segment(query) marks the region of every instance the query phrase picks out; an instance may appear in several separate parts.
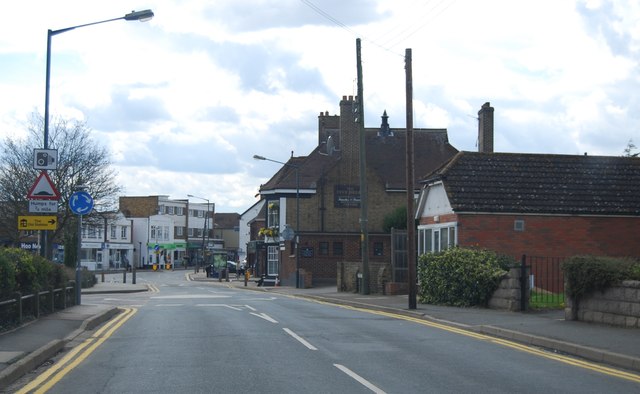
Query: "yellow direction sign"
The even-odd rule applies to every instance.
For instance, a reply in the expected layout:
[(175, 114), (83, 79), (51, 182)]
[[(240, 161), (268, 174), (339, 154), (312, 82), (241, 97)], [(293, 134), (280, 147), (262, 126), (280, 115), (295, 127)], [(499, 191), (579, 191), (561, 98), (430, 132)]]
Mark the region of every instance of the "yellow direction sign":
[(57, 226), (57, 216), (18, 216), (18, 230), (56, 230)]

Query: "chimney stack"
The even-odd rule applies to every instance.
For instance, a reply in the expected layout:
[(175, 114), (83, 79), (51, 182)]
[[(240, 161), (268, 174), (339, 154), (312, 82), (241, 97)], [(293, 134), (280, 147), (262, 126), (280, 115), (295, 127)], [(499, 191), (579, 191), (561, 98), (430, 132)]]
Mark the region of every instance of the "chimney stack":
[(482, 153), (493, 153), (494, 149), (494, 108), (490, 106), (489, 102), (484, 103), (481, 108), (481, 109), (478, 113), (478, 151)]

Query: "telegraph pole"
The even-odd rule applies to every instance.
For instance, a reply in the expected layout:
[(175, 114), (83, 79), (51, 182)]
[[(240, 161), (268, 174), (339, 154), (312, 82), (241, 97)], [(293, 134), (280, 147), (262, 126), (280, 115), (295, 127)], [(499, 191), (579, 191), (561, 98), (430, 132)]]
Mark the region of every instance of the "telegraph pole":
[(406, 49), (405, 58), (406, 82), (406, 171), (407, 197), (407, 244), (408, 286), (409, 290), (408, 305), (408, 309), (417, 309), (417, 303), (416, 299), (417, 293), (417, 287), (416, 282), (417, 278), (416, 271), (416, 252), (414, 212), (414, 145), (413, 141), (414, 137), (413, 126), (413, 104), (412, 97), (413, 93), (412, 80), (412, 62), (411, 49)]
[(365, 132), (364, 122), (362, 68), (361, 59), (361, 40), (356, 38), (357, 60), (357, 103), (359, 135), (359, 157), (360, 179), (360, 200), (361, 216), (360, 220), (361, 236), (362, 272), (362, 283), (361, 294), (367, 295), (370, 293), (369, 282), (368, 236), (367, 190), (366, 167)]

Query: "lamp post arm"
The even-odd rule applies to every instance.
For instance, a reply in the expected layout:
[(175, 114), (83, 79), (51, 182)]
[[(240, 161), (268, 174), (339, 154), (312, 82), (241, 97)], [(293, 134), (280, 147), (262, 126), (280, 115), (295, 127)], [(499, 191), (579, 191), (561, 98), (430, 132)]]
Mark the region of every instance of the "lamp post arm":
[(125, 20), (129, 21), (138, 20), (142, 22), (150, 20), (154, 15), (153, 11), (149, 9), (141, 11), (134, 11), (122, 17), (114, 18), (90, 23), (54, 30), (49, 29), (47, 35), (46, 73), (45, 90), (44, 139), (43, 149), (48, 149), (49, 123), (49, 103), (50, 81), (51, 48), (51, 37), (63, 33), (79, 28), (99, 24), (120, 20)]
[(105, 23), (123, 19), (125, 19), (125, 17), (120, 17), (118, 18), (114, 18), (106, 20), (95, 22), (79, 25), (65, 28), (56, 30), (49, 30), (49, 36), (54, 36), (74, 29), (93, 25)]

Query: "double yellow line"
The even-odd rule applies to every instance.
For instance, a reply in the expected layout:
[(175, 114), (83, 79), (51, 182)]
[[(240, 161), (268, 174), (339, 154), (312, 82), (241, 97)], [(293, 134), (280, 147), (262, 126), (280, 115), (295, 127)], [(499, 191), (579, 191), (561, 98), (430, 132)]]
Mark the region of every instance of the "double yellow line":
[(17, 394), (32, 393), (45, 393), (65, 376), (69, 372), (76, 367), (90, 355), (130, 318), (137, 312), (137, 308), (120, 308), (122, 311), (118, 316), (107, 323), (81, 344), (75, 347), (56, 364), (40, 375), (27, 385), (17, 392)]
[[(408, 321), (470, 337), (480, 340), (490, 342), (531, 354), (589, 370), (635, 382), (640, 384), (640, 375), (630, 372), (571, 357), (552, 353), (535, 347), (522, 344), (509, 340), (498, 338), (464, 329), (418, 318), (394, 313), (381, 311), (346, 305), (333, 304), (329, 302), (317, 300), (310, 300), (318, 303), (337, 306), (343, 308)], [(298, 298), (293, 295), (292, 298)]]

